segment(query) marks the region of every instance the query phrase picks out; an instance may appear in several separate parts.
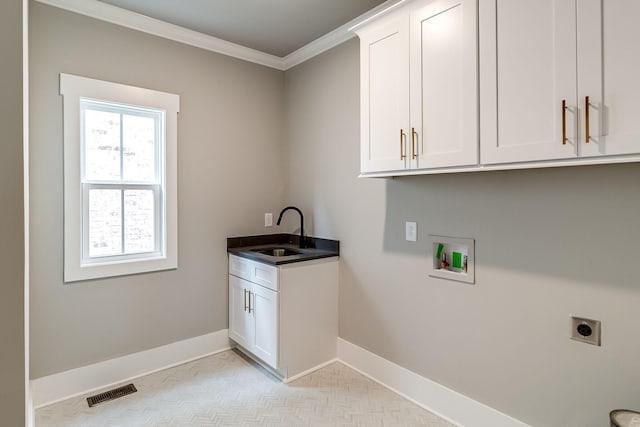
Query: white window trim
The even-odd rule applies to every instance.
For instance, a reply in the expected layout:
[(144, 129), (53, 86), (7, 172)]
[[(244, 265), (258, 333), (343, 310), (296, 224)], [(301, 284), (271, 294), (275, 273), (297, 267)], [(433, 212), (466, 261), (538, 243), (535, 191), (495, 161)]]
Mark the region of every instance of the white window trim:
[[(60, 92), (63, 97), (64, 177), (64, 281), (69, 282), (171, 269), (177, 268), (178, 261), (177, 250), (178, 246), (177, 223), (177, 115), (179, 111), (179, 95), (62, 73), (60, 73)], [(160, 256), (100, 263), (82, 264), (82, 205), (80, 130), (80, 97), (136, 106), (147, 107), (165, 111), (165, 202), (163, 251)]]

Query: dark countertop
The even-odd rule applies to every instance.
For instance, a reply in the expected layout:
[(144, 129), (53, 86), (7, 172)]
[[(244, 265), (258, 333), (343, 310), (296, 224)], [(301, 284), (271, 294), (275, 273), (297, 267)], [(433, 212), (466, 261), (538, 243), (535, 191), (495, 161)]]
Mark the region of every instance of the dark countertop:
[[(266, 235), (235, 237), (227, 238), (227, 252), (245, 258), (272, 265), (279, 265), (339, 256), (339, 241), (311, 237), (305, 236), (305, 249), (299, 248), (299, 236), (290, 234), (272, 234)], [(273, 256), (257, 252), (257, 250), (265, 249), (272, 247), (285, 248), (301, 252), (293, 255), (283, 256)]]

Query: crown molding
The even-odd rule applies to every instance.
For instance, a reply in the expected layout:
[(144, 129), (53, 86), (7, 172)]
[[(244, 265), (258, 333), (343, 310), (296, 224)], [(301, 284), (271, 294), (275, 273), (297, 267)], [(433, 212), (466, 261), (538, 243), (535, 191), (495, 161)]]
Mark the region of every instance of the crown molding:
[(376, 20), (381, 17), (388, 14), (403, 4), (411, 2), (413, 0), (396, 0), (394, 1), (387, 1), (378, 7), (373, 9), (368, 13), (359, 17), (358, 19), (352, 21), (348, 29), (349, 32), (356, 32), (365, 25), (372, 21)]
[(388, 0), (383, 3), (332, 31), (324, 35), (286, 56), (282, 58), (283, 64), (283, 69), (287, 70), (320, 54), (356, 36), (356, 33), (352, 30), (361, 26), (363, 23), (368, 22), (388, 12), (401, 4), (412, 0)]
[(125, 27), (196, 47), (276, 69), (285, 71), (326, 51), (356, 36), (353, 30), (362, 24), (386, 13), (400, 4), (410, 0), (388, 0), (378, 6), (282, 58), (230, 42), (199, 32), (191, 30), (134, 12), (95, 0), (35, 0), (41, 3)]
[(324, 35), (282, 58), (283, 70), (287, 70), (308, 60), (344, 42), (356, 36), (356, 34), (348, 31), (346, 26), (342, 26)]
[(95, 0), (37, 0), (38, 2), (101, 20), (132, 29), (186, 44), (269, 67), (282, 70), (282, 58), (252, 49), (211, 36), (130, 11)]

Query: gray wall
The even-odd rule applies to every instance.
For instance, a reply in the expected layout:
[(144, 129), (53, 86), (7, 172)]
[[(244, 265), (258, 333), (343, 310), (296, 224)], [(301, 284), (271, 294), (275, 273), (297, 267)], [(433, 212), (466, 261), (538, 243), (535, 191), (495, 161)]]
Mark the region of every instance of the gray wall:
[(0, 269), (2, 276), (0, 283), (0, 376), (2, 383), (0, 390), (0, 412), (3, 425), (19, 426), (25, 424), (25, 400), (24, 281), (24, 222), (23, 199), (23, 105), (22, 88), (23, 84), (22, 69), (22, 0), (8, 0), (0, 2), (0, 50), (2, 57), (0, 64), (0, 140)]
[[(304, 209), (309, 234), (341, 240), (340, 337), (535, 426), (606, 426), (608, 411), (620, 407), (640, 408), (640, 348), (635, 331), (640, 295), (633, 270), (637, 257), (640, 168), (635, 164), (415, 177), (392, 180), (358, 179), (359, 145), (359, 96), (358, 43), (354, 39), (285, 73), (242, 62), (45, 6), (31, 3), (31, 313), (32, 377), (38, 377), (226, 328), (227, 310), (225, 236), (277, 231), (262, 228), (262, 212), (276, 212), (286, 201)], [(179, 270), (65, 285), (62, 281), (62, 152), (61, 103), (57, 81), (61, 71), (178, 93), (182, 96), (179, 120)], [(426, 237), (428, 233), (476, 238), (476, 286), (426, 277)], [(570, 313), (603, 321), (603, 347), (594, 347), (568, 340)], [(18, 150), (1, 172), (17, 183), (9, 192), (13, 206), (21, 206)], [(20, 212), (10, 212), (10, 233), (17, 233), (7, 256), (19, 256)], [(418, 221), (419, 241), (404, 242), (404, 221)], [(298, 225), (294, 215), (284, 225), (292, 230)], [(20, 339), (14, 326), (8, 339)], [(19, 312), (10, 321), (21, 321)]]
[[(637, 278), (640, 204), (640, 166), (636, 164), (410, 177), (391, 180), (357, 178), (359, 167), (359, 47), (354, 39), (285, 73), (286, 132), (289, 176), (285, 200), (298, 204), (310, 220), (309, 234), (341, 240), (340, 337), (534, 426), (608, 426), (608, 411), (622, 407), (640, 409), (640, 341), (637, 334), (640, 288)], [(476, 285), (468, 285), (426, 276), (428, 233), (476, 238)], [(602, 347), (591, 346), (568, 339), (570, 314), (602, 320)], [(404, 241), (404, 221), (418, 222), (418, 243)]]
[[(227, 328), (227, 294), (226, 236), (265, 233), (262, 214), (281, 207), (284, 187), (279, 154), (282, 150), (283, 72), (216, 54), (32, 2), (30, 20), (31, 156), (31, 377), (36, 378)], [(68, 73), (176, 93), (181, 96), (178, 130), (179, 240), (179, 266), (178, 270), (67, 284), (63, 284), (63, 182), (62, 99), (59, 94), (59, 72)]]

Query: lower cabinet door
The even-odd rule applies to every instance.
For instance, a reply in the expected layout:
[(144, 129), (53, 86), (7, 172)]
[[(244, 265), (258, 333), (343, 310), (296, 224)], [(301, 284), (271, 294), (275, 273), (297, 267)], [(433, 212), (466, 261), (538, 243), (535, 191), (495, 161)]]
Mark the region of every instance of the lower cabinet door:
[(250, 291), (253, 285), (252, 283), (229, 274), (229, 337), (248, 350), (252, 351), (251, 349), (254, 339), (254, 332), (253, 317), (249, 312), (249, 305)]
[(255, 326), (253, 347), (251, 351), (266, 363), (274, 368), (278, 368), (278, 293), (258, 285), (252, 285), (251, 292), (251, 313), (255, 321)]

